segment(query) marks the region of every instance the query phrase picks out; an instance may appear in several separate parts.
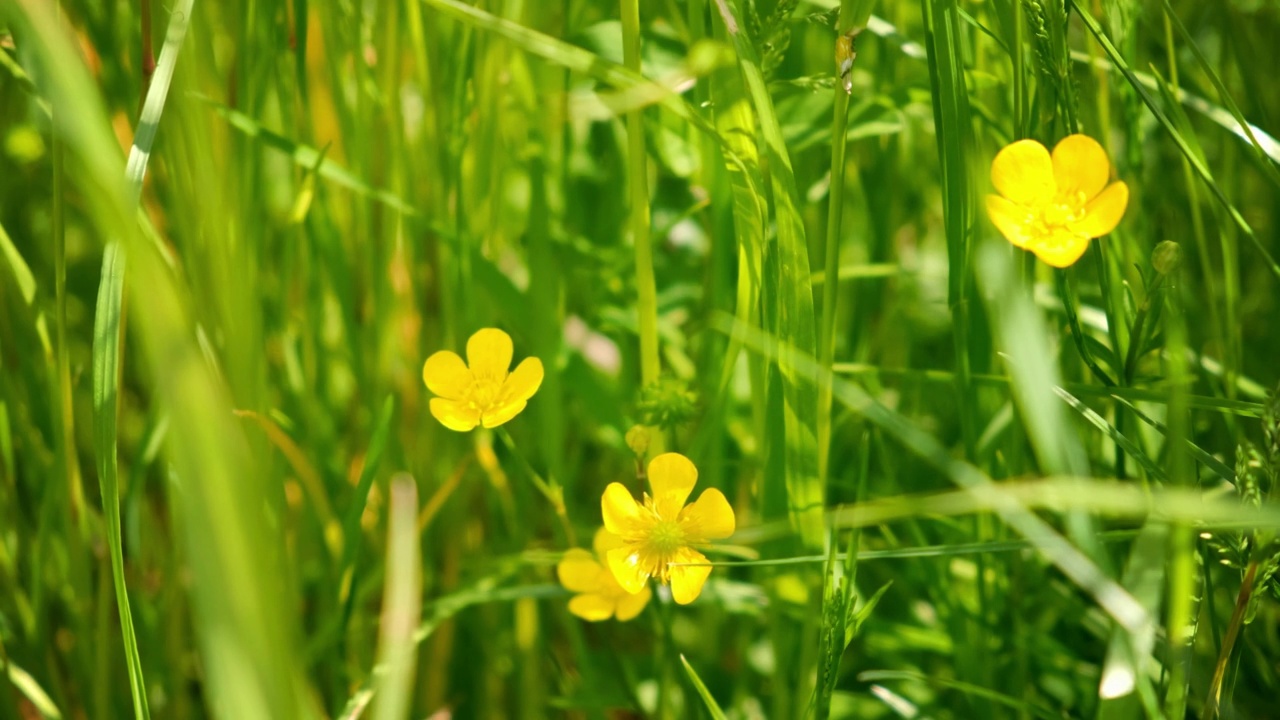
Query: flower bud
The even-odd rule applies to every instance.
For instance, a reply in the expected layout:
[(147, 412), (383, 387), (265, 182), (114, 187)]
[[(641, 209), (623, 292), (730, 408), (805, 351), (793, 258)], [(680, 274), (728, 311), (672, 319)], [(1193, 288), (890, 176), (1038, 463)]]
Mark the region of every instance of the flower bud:
[(1179, 267), (1181, 260), (1181, 249), (1178, 243), (1166, 240), (1158, 244), (1153, 251), (1151, 261), (1155, 270), (1162, 275), (1168, 275)]
[(648, 430), (643, 426), (639, 425), (635, 425), (628, 430), (625, 437), (626, 443), (636, 456), (643, 458), (647, 453), (650, 443), (650, 435)]

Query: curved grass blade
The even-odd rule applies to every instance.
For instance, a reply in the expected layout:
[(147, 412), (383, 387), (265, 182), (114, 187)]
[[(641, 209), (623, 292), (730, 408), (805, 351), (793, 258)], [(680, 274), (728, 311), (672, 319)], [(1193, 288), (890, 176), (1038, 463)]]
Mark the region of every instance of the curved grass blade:
[[(125, 266), (125, 253), (119, 241), (112, 241), (105, 249), (94, 327), (93, 362), (96, 453), (98, 457), (100, 490), (107, 522), (108, 542), (135, 717), (141, 720), (149, 718), (146, 688), (129, 602), (124, 571), (119, 499), (117, 443), (118, 386), (124, 337), (123, 299)], [(162, 51), (149, 87), (125, 170), (129, 192), (127, 203), (135, 207), (140, 199), (147, 166), (176, 66), (178, 56), (187, 31), (194, 0), (181, 0), (174, 6)]]
[(726, 716), (697, 673), (682, 652), (680, 656), (681, 662), (691, 683), (701, 698), (708, 712), (714, 720), (725, 720)]
[(150, 717), (140, 656), (133, 623), (124, 571), (119, 492), (117, 442), (118, 391), (123, 340), (123, 309), (124, 258), (119, 244), (112, 242), (105, 250), (94, 325), (93, 360), (93, 376), (95, 451), (98, 461), (98, 475), (106, 526), (112, 573), (135, 714), (140, 720)]

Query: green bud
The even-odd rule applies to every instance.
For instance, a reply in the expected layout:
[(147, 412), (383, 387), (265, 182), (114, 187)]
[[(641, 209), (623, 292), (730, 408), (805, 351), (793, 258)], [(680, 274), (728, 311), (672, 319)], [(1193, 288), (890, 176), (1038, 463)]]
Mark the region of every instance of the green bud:
[(1178, 243), (1166, 240), (1158, 244), (1153, 251), (1151, 261), (1156, 271), (1162, 275), (1168, 275), (1179, 267), (1181, 260), (1181, 249)]
[(643, 388), (637, 408), (643, 424), (649, 426), (670, 429), (693, 418), (696, 413), (696, 395), (688, 389), (683, 382), (674, 378), (664, 377)]
[(635, 425), (628, 430), (625, 436), (626, 443), (636, 456), (642, 458), (646, 455), (650, 444), (650, 435), (648, 429), (640, 425)]

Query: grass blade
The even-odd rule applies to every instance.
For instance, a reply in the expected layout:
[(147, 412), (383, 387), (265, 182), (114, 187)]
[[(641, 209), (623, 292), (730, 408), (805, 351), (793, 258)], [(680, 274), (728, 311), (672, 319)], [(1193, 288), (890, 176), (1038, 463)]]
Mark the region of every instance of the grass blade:
[(710, 716), (715, 720), (725, 720), (726, 716), (702, 680), (683, 654), (680, 654), (680, 660), (691, 683), (701, 698)]
[(149, 717), (146, 689), (125, 580), (120, 511), (117, 448), (117, 417), (119, 410), (119, 389), (120, 365), (124, 333), (123, 321), (124, 259), (118, 243), (110, 243), (105, 250), (94, 328), (93, 356), (95, 449), (98, 460), (98, 473), (114, 584), (135, 715), (140, 720)]
[(417, 647), (413, 635), (420, 620), (422, 576), (419, 539), (417, 529), (417, 489), (412, 477), (402, 474), (392, 479), (388, 536), (388, 551), (380, 636), (379, 665), (383, 671), (379, 683), (375, 720), (398, 720), (409, 715)]

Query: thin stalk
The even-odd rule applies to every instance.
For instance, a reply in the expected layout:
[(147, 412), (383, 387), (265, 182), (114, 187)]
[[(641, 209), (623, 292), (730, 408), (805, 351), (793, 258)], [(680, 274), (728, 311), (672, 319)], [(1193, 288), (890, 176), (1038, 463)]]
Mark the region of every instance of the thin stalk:
[[(658, 341), (656, 284), (653, 263), (646, 147), (641, 108), (627, 112), (626, 122), (628, 141), (628, 179), (630, 203), (630, 219), (635, 249), (638, 324), (640, 340), (641, 381), (646, 386), (658, 380), (660, 372), (660, 362)], [(639, 0), (620, 0), (624, 64), (627, 69), (639, 73), (641, 69), (640, 52)]]
[[(832, 126), (832, 145), (827, 232), (824, 256), (824, 275), (821, 325), (819, 329), (819, 363), (829, 372), (834, 365), (834, 340), (839, 282), (839, 245), (844, 204), (845, 173), (849, 93), (838, 83), (834, 89), (834, 116)], [(818, 390), (817, 434), (818, 456), (818, 477), (824, 484), (827, 478), (832, 428), (832, 391), (830, 383), (820, 383)], [(840, 34), (838, 47), (844, 47), (844, 34), (850, 31), (853, 25), (852, 0), (842, 0), (837, 30)], [(839, 52), (836, 61), (842, 61)], [(847, 62), (854, 62), (851, 55)]]
[(1227, 667), (1242, 625), (1246, 609), (1251, 601), (1258, 570), (1258, 563), (1255, 559), (1248, 566), (1241, 585), (1231, 619), (1218, 657), (1201, 716), (1202, 720), (1212, 720), (1218, 715), (1221, 692)]

